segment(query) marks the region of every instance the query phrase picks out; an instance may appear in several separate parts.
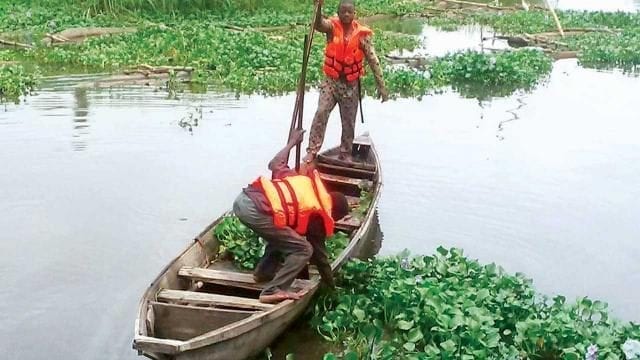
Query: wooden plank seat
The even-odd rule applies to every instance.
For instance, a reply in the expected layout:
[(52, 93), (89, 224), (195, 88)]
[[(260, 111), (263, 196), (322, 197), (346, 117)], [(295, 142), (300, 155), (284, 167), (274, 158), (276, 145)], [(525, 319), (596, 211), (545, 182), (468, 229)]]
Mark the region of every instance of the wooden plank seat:
[(336, 228), (345, 230), (352, 231), (359, 228), (362, 222), (362, 220), (356, 217), (351, 215), (348, 215), (343, 218), (339, 220), (335, 223)]
[[(184, 266), (178, 272), (179, 276), (185, 277), (195, 281), (200, 281), (208, 283), (254, 290), (261, 290), (265, 287), (266, 283), (255, 283), (252, 273), (240, 273), (238, 272), (201, 268), (189, 266)], [(296, 279), (292, 285), (292, 288), (297, 289), (302, 289), (310, 286), (309, 281), (301, 279)]]
[(178, 272), (179, 276), (186, 277), (196, 281), (203, 281), (203, 282), (236, 287), (255, 290), (261, 290), (264, 284), (259, 284), (254, 281), (251, 273), (243, 273), (219, 270), (200, 268), (189, 266), (184, 266)]
[(375, 173), (376, 169), (376, 165), (363, 161), (344, 161), (337, 158), (337, 156), (329, 156), (320, 154), (322, 155), (318, 155), (318, 164), (326, 164), (336, 166), (342, 168), (350, 168), (354, 169), (363, 170), (367, 172)]
[(368, 179), (371, 180), (375, 178), (376, 173), (375, 169), (373, 170), (359, 169), (352, 167), (345, 167), (336, 165), (330, 163), (318, 162), (317, 166), (320, 171), (338, 175), (350, 176), (358, 178)]
[(196, 305), (223, 306), (226, 307), (243, 309), (264, 310), (270, 310), (275, 305), (262, 303), (255, 299), (215, 294), (180, 290), (162, 289), (157, 293), (157, 300), (176, 304), (185, 303)]
[(360, 202), (360, 198), (355, 196), (351, 196), (345, 195), (346, 198), (350, 208), (356, 208), (358, 207)]
[(346, 177), (342, 176), (323, 173), (320, 173), (320, 178), (324, 181), (341, 185), (346, 185), (358, 188), (361, 185), (367, 188), (371, 188), (373, 186), (373, 182), (371, 180), (354, 178)]

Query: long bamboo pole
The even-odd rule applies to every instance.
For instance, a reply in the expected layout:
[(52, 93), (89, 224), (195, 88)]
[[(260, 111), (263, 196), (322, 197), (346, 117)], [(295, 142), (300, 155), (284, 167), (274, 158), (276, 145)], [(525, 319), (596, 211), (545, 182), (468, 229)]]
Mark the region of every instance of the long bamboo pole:
[[(313, 37), (315, 30), (315, 23), (318, 15), (319, 17), (320, 2), (318, 2), (314, 10), (310, 25), (309, 35), (305, 36), (304, 44), (302, 68), (298, 84), (295, 104), (287, 140), (290, 141), (294, 128), (302, 129), (302, 124), (303, 106), (306, 77), (306, 71), (310, 54)], [(300, 164), (300, 160), (301, 144), (296, 144), (296, 163), (295, 167), (298, 171)]]
[[(298, 108), (297, 126), (296, 127), (298, 130), (302, 129), (303, 116), (304, 102), (305, 88), (305, 84), (306, 72), (308, 63), (308, 55), (307, 51), (311, 44), (310, 43), (308, 35), (305, 35), (305, 53), (307, 56), (304, 56), (303, 61), (302, 68), (303, 68), (301, 76), (302, 80), (302, 86)], [(296, 146), (295, 171), (299, 171), (300, 167), (301, 153), (301, 148), (302, 144), (299, 142)]]
[(545, 0), (545, 2), (553, 17), (560, 34), (563, 39), (564, 37), (564, 32), (562, 28), (561, 24), (557, 15), (553, 7), (550, 5), (549, 0)]

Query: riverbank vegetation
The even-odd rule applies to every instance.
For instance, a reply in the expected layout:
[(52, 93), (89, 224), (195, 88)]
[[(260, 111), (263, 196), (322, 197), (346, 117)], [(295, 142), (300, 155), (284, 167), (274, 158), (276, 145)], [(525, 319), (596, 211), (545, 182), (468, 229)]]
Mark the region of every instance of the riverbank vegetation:
[[(118, 72), (144, 64), (155, 66), (193, 66), (191, 82), (242, 93), (281, 94), (295, 89), (301, 64), (303, 35), (307, 32), (312, 9), (312, 1), (292, 3), (282, 0), (208, 0), (186, 2), (174, 0), (86, 0), (40, 1), (37, 5), (25, 0), (12, 1), (0, 0), (0, 38), (5, 44), (0, 50), (0, 59), (39, 65), (47, 75), (52, 68), (57, 72)], [(425, 60), (423, 65), (416, 68), (395, 65), (385, 55), (396, 49), (412, 49), (419, 45), (418, 36), (375, 29), (374, 44), (386, 70), (385, 77), (391, 93), (396, 96), (419, 97), (451, 86), (465, 96), (504, 96), (520, 89), (531, 89), (550, 72), (553, 52), (574, 52), (582, 64), (589, 66), (615, 66), (627, 69), (640, 63), (640, 14), (562, 11), (558, 13), (568, 37), (558, 38), (555, 23), (547, 11), (535, 7), (528, 12), (511, 6), (502, 8), (461, 5), (454, 1), (405, 1), (377, 0), (359, 2), (358, 14), (370, 23), (377, 15), (422, 17), (429, 24), (450, 28), (466, 24), (480, 24), (491, 27), (501, 35), (522, 38), (528, 45), (540, 48), (486, 53), (467, 51)], [(323, 76), (321, 72), (323, 42), (318, 35), (314, 43), (307, 79), (311, 86), (317, 85)], [(79, 27), (93, 29), (108, 27), (110, 35), (66, 38), (63, 31)], [(373, 95), (374, 84), (370, 73), (364, 80), (366, 93)], [(334, 10), (338, 0), (326, 0), (325, 15)]]
[(521, 359), (632, 359), (640, 355), (635, 349), (640, 345), (640, 324), (621, 322), (610, 317), (606, 303), (582, 297), (573, 303), (561, 295), (549, 298), (536, 292), (531, 281), (521, 274), (509, 274), (494, 264), (485, 265), (464, 256), (461, 250), (438, 248), (434, 255), (410, 257), (406, 254), (367, 261), (350, 261), (341, 271), (338, 280), (338, 292), (323, 294), (316, 303), (312, 324), (325, 339), (338, 344), (344, 350), (325, 355), (325, 359)]
[(13, 102), (18, 103), (21, 96), (29, 95), (37, 86), (39, 82), (39, 73), (37, 70), (27, 71), (20, 65), (12, 64), (7, 65), (0, 65), (0, 104), (7, 102)]

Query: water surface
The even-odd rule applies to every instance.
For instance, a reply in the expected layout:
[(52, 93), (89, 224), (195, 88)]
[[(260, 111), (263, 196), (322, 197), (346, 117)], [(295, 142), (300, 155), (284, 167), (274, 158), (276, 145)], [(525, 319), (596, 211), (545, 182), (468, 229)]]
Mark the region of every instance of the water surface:
[[(266, 164), (284, 143), (294, 101), (294, 95), (268, 98), (217, 93), (180, 95), (180, 99), (167, 99), (166, 92), (152, 88), (89, 89), (76, 87), (88, 77), (51, 78), (39, 93), (20, 106), (10, 105), (0, 115), (0, 227), (3, 231), (0, 246), (4, 259), (0, 264), (0, 347), (10, 359), (135, 359), (131, 346), (137, 303), (146, 286), (173, 257), (191, 242), (191, 238), (228, 207), (240, 189), (261, 173), (266, 174)], [(571, 298), (586, 295), (609, 302), (613, 315), (626, 320), (640, 321), (637, 305), (640, 300), (640, 252), (638, 216), (640, 212), (640, 150), (637, 96), (640, 79), (617, 72), (579, 68), (574, 60), (557, 61), (549, 80), (532, 92), (488, 100), (463, 98), (451, 91), (419, 100), (401, 99), (382, 104), (370, 98), (364, 100), (365, 125), (358, 124), (358, 131), (370, 130), (381, 157), (385, 183), (379, 210), (385, 238), (381, 252), (385, 256), (407, 248), (416, 254), (430, 254), (440, 245), (462, 247), (470, 257), (503, 265), (509, 272), (525, 272), (541, 292), (550, 295), (561, 293)], [(331, 116), (326, 145), (337, 144), (340, 130), (337, 111)], [(306, 98), (305, 128), (309, 126), (318, 93), (311, 91)], [(425, 44), (428, 54), (440, 51), (438, 35), (430, 33), (431, 44)], [(477, 34), (471, 30), (468, 43), (460, 39), (453, 46), (473, 46)], [(194, 115), (199, 121), (190, 131), (179, 123), (192, 122)]]

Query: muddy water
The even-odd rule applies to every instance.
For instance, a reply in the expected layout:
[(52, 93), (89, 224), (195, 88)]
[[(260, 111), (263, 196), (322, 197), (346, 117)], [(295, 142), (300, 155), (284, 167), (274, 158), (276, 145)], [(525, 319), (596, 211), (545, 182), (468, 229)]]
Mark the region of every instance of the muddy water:
[[(151, 279), (211, 220), (229, 207), (239, 189), (261, 172), (283, 142), (294, 100), (292, 95), (272, 98), (244, 97), (215, 93), (181, 95), (180, 99), (167, 99), (166, 92), (147, 87), (101, 90), (76, 88), (84, 77), (51, 78), (43, 89), (21, 106), (9, 105), (0, 115), (0, 252), (4, 255), (0, 267), (0, 348), (11, 359), (135, 359), (130, 346), (137, 300)], [(369, 98), (364, 101), (366, 124), (358, 124), (358, 131), (371, 131), (382, 158), (385, 186), (379, 211), (385, 237), (381, 254), (393, 254), (407, 247), (416, 254), (431, 253), (438, 245), (462, 247), (470, 257), (503, 265), (509, 272), (521, 271), (533, 278), (538, 289), (547, 294), (563, 293), (570, 298), (585, 295), (608, 301), (614, 316), (639, 322), (640, 280), (640, 225), (637, 220), (640, 210), (640, 149), (637, 95), (640, 79), (620, 73), (579, 68), (574, 60), (557, 61), (549, 80), (534, 91), (492, 100), (465, 99), (452, 92), (426, 97), (421, 101), (402, 99), (383, 104)], [(328, 130), (327, 143), (334, 144), (339, 137), (338, 116), (335, 112)], [(308, 128), (318, 94), (312, 91), (307, 97), (305, 124)], [(478, 35), (470, 30), (470, 47)], [(439, 35), (426, 28), (434, 42)]]

